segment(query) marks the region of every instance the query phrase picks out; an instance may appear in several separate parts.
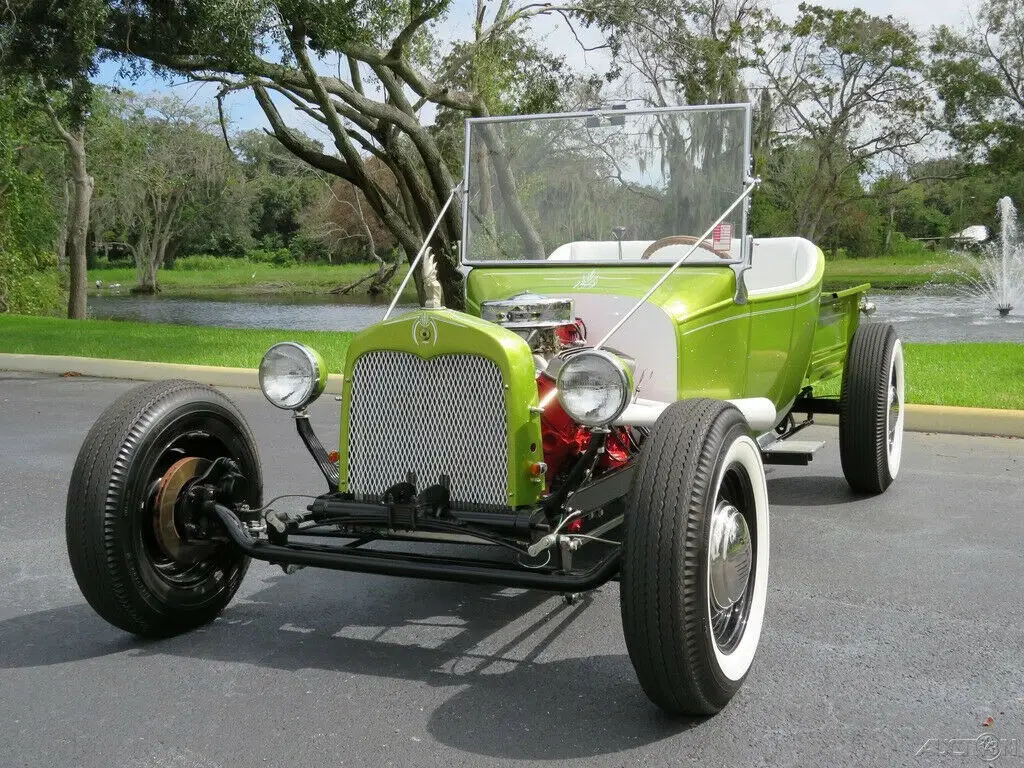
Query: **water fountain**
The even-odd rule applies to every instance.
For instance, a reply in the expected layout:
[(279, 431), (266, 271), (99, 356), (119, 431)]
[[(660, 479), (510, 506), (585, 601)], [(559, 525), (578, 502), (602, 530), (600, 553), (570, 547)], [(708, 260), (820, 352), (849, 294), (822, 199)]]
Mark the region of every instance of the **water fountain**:
[(978, 276), (970, 281), (973, 292), (990, 306), (994, 305), (1000, 316), (1007, 317), (1014, 308), (1024, 303), (1024, 244), (1020, 238), (1017, 211), (1010, 197), (1002, 197), (998, 203), (1000, 222), (1000, 240), (985, 247), (980, 258), (976, 262)]
[(876, 319), (894, 323), (904, 340), (924, 342), (1024, 342), (1024, 229), (1018, 222), (1017, 210), (1008, 196), (998, 202), (999, 235), (978, 250), (960, 252), (954, 266), (947, 263), (936, 270), (929, 282), (915, 289), (896, 293), (873, 293), (871, 299), (877, 309)]

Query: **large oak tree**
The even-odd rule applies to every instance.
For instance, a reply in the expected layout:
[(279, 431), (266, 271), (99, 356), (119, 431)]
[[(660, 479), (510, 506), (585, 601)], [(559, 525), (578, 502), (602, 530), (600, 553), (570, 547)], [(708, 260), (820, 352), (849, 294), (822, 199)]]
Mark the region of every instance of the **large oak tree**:
[[(541, 2), (477, 2), (471, 39), (457, 43), (442, 40), (437, 29), (451, 9), (452, 0), (248, 0), (177, 0), (170, 2), (115, 0), (109, 3), (97, 40), (101, 49), (128, 62), (148, 62), (160, 69), (219, 84), (220, 93), (250, 91), (265, 115), (272, 134), (292, 153), (314, 167), (358, 187), (374, 215), (382, 221), (401, 248), (411, 259), (460, 178), (458, 141), (433, 124), (433, 117), (442, 113), (475, 116), (489, 115), (494, 104), (492, 86), (471, 75), (486, 63), (507, 54), (509, 37), (521, 36), (528, 21), (542, 15), (576, 11), (572, 4)], [(438, 271), (449, 306), (460, 306), (463, 300), (455, 250), (461, 236), (458, 206), (452, 206), (431, 244), (438, 257)], [(326, 130), (334, 146), (323, 150), (303, 139), (288, 114), (296, 112)], [(546, 88), (558, 69), (535, 68), (536, 82), (525, 89), (558, 94), (559, 88)], [(368, 169), (368, 157), (388, 168), (391, 178), (383, 181)], [(539, 53), (528, 45), (518, 51), (520, 59)]]
[(776, 19), (767, 25), (756, 49), (758, 71), (769, 89), (773, 128), (771, 149), (766, 162), (767, 176), (791, 185), (782, 194), (792, 202), (795, 233), (813, 240), (834, 229), (859, 195), (850, 191), (858, 177), (890, 170), (892, 163), (905, 166), (928, 133), (926, 116), (931, 103), (924, 80), (924, 66), (920, 41), (906, 22), (891, 17), (875, 17), (859, 9), (835, 10), (801, 3), (799, 17), (791, 25)]

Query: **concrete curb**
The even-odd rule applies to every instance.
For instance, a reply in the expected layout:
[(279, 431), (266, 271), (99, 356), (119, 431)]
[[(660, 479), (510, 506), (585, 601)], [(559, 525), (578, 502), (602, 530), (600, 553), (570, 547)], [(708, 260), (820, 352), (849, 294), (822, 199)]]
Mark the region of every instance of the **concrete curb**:
[[(79, 357), (0, 353), (0, 370), (8, 370), (57, 374), (72, 372), (88, 376), (151, 381), (175, 378), (184, 378), (216, 386), (250, 388), (259, 388), (258, 370), (252, 369), (149, 362)], [(331, 373), (325, 392), (340, 395), (343, 376)]]
[[(1024, 438), (1024, 411), (911, 404), (907, 404), (905, 426), (906, 431), (1019, 438)], [(820, 415), (815, 417), (815, 423), (826, 425), (838, 426), (838, 417), (833, 415)]]
[[(0, 353), (0, 370), (8, 370), (57, 374), (72, 372), (95, 377), (143, 380), (158, 380), (172, 378), (185, 378), (216, 386), (254, 388), (259, 387), (257, 370), (249, 369), (76, 357)], [(907, 404), (906, 410), (906, 427), (908, 431), (1024, 438), (1024, 411)], [(330, 374), (326, 392), (340, 395), (342, 380), (341, 374)], [(817, 423), (827, 425), (838, 425), (838, 417), (822, 415), (815, 418)]]

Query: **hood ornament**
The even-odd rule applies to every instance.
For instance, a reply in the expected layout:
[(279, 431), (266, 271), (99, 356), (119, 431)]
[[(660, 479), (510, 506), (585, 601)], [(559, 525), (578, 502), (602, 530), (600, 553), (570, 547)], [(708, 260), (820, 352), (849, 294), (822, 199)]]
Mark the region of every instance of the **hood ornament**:
[(424, 293), (424, 309), (443, 309), (443, 297), (442, 286), (437, 276), (436, 261), (431, 249), (429, 247), (422, 258), (421, 275)]

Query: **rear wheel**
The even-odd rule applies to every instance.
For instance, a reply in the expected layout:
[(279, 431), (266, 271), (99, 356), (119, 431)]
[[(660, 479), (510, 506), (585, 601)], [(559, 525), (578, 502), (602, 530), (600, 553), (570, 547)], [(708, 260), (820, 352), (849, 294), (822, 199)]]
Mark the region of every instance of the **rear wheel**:
[(769, 523), (766, 484), (759, 450), (741, 413), (725, 402), (693, 399), (670, 405), (657, 421), (641, 452), (628, 501), (621, 585), (622, 620), (627, 647), (641, 685), (654, 703), (673, 715), (709, 715), (721, 710), (740, 687), (750, 668), (757, 648), (765, 611), (769, 550)]
[(905, 382), (902, 344), (891, 325), (871, 323), (859, 326), (852, 339), (844, 371), (840, 398), (839, 437), (841, 465), (849, 485), (855, 492), (869, 494), (884, 492), (898, 475), (902, 453), (905, 413)]
[(230, 601), (248, 568), (248, 559), (227, 543), (189, 538), (198, 521), (191, 520), (184, 499), (193, 481), (221, 456), (235, 460), (245, 480), (234, 490), (239, 500), (258, 508), (262, 492), (260, 468), (254, 440), (240, 412), (227, 397), (210, 387), (187, 381), (165, 381), (142, 386), (123, 395), (100, 416), (84, 441), (72, 473), (67, 502), (66, 528), (68, 552), (75, 577), (89, 604), (109, 623), (140, 636), (159, 637), (180, 633), (212, 620)]

